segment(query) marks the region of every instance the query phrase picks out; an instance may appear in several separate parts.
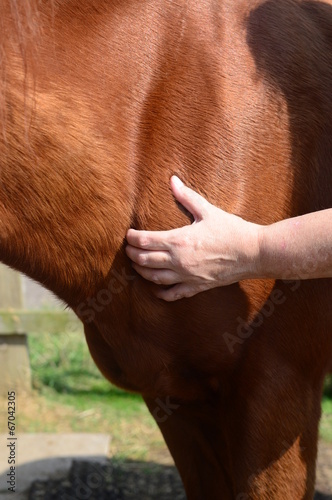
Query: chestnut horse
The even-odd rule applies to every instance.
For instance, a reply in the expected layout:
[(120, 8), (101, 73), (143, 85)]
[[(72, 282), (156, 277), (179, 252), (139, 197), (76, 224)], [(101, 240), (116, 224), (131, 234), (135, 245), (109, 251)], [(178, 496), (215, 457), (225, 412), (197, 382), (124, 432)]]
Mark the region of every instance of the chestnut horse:
[(66, 302), (82, 319), (91, 354), (103, 374), (116, 385), (143, 395), (146, 404), (157, 421), (181, 475), (189, 500), (308, 499), (313, 497), (321, 393), (324, 377), (332, 362), (332, 280), (300, 280), (323, 254), (295, 270), (298, 281), (249, 280), (168, 304), (155, 298), (154, 286), (134, 273), (124, 251), (127, 228), (158, 230), (178, 227), (191, 221), (172, 199), (168, 180), (174, 172), (218, 206), (247, 219), (263, 224), (332, 206), (332, 2), (289, 0), (140, 0), (0, 0), (1, 113), (0, 260), (39, 281)]

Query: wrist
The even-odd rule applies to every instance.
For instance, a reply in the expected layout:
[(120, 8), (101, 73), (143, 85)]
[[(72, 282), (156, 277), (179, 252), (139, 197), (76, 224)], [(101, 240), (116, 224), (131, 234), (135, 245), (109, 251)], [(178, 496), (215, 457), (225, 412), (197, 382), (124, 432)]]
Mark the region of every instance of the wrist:
[(246, 279), (253, 279), (265, 277), (264, 261), (263, 257), (264, 253), (265, 230), (266, 226), (263, 226), (258, 224), (250, 223), (250, 235), (248, 239), (248, 275)]
[(258, 250), (259, 256), (257, 260), (258, 265), (257, 270), (257, 277), (264, 278), (278, 278), (283, 264), (283, 258), (282, 253), (277, 252), (278, 245), (276, 245), (277, 229), (276, 223), (269, 225), (264, 225), (258, 226)]

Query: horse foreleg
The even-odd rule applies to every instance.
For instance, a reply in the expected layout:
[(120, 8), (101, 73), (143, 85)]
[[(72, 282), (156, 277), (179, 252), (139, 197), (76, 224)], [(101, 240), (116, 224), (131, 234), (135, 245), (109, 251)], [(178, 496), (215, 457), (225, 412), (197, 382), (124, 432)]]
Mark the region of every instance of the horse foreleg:
[(227, 443), (224, 438), (223, 416), (215, 404), (202, 402), (188, 403), (175, 403), (167, 399), (168, 407), (164, 404), (160, 404), (163, 398), (149, 399), (145, 398), (146, 404), (157, 422), (174, 460), (183, 482), (188, 500), (200, 500), (204, 499), (215, 500), (229, 500), (234, 498), (229, 466)]
[[(248, 387), (245, 376), (239, 383), (241, 388), (236, 396), (233, 408), (233, 424), (230, 432), (234, 482), (236, 489), (235, 500), (310, 500), (314, 497), (315, 467), (317, 451), (318, 427), (320, 412), (320, 389), (313, 387), (290, 369), (286, 377), (287, 371), (279, 365), (279, 378), (273, 382), (269, 376), (258, 378), (256, 383)], [(271, 373), (278, 373), (271, 368)]]

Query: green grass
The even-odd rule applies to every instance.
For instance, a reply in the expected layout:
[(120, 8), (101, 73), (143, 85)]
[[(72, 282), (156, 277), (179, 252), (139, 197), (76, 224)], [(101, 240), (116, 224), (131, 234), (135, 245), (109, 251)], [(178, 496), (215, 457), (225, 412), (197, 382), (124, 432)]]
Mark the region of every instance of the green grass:
[[(90, 356), (83, 336), (75, 332), (67, 334), (59, 334), (55, 335), (45, 334), (30, 334), (28, 338), (31, 364), (33, 375), (33, 381), (34, 387), (42, 392), (49, 388), (59, 393), (75, 394), (86, 393), (92, 393), (107, 394), (111, 390), (111, 386), (106, 380), (102, 378), (98, 370), (94, 364)], [(117, 393), (122, 392), (117, 390)]]
[(323, 440), (327, 441), (332, 442), (332, 375), (327, 375), (324, 386), (324, 393), (322, 401), (322, 415), (320, 425), (320, 435)]
[(61, 401), (65, 404), (72, 404), (76, 409), (85, 410), (87, 405), (99, 405), (101, 401), (107, 405), (111, 405), (111, 411), (123, 417), (131, 417), (145, 408), (141, 396), (124, 391), (110, 384), (99, 372), (90, 355), (83, 335), (74, 332), (69, 334), (47, 335), (29, 334), (29, 346), (32, 372), (33, 376), (33, 386), (41, 394), (51, 400)]
[(328, 398), (329, 397), (324, 396), (322, 402), (322, 415), (320, 425), (320, 436), (323, 440), (327, 441), (332, 442), (332, 399)]

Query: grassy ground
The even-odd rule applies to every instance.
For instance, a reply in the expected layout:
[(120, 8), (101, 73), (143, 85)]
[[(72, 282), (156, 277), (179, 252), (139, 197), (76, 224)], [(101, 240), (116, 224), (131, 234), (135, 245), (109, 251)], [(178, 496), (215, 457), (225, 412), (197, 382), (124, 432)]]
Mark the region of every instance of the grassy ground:
[[(168, 453), (156, 424), (147, 410), (143, 401), (139, 396), (127, 393), (112, 386), (102, 377), (91, 359), (83, 336), (77, 333), (70, 334), (48, 335), (33, 334), (29, 335), (29, 348), (33, 377), (34, 395), (20, 405), (20, 400), (18, 400), (17, 424), (20, 432), (97, 432), (110, 434), (112, 438), (110, 453), (120, 458), (155, 460), (167, 463), (170, 459)], [(332, 441), (332, 376), (327, 381), (322, 405), (323, 413), (320, 432), (322, 439)]]

